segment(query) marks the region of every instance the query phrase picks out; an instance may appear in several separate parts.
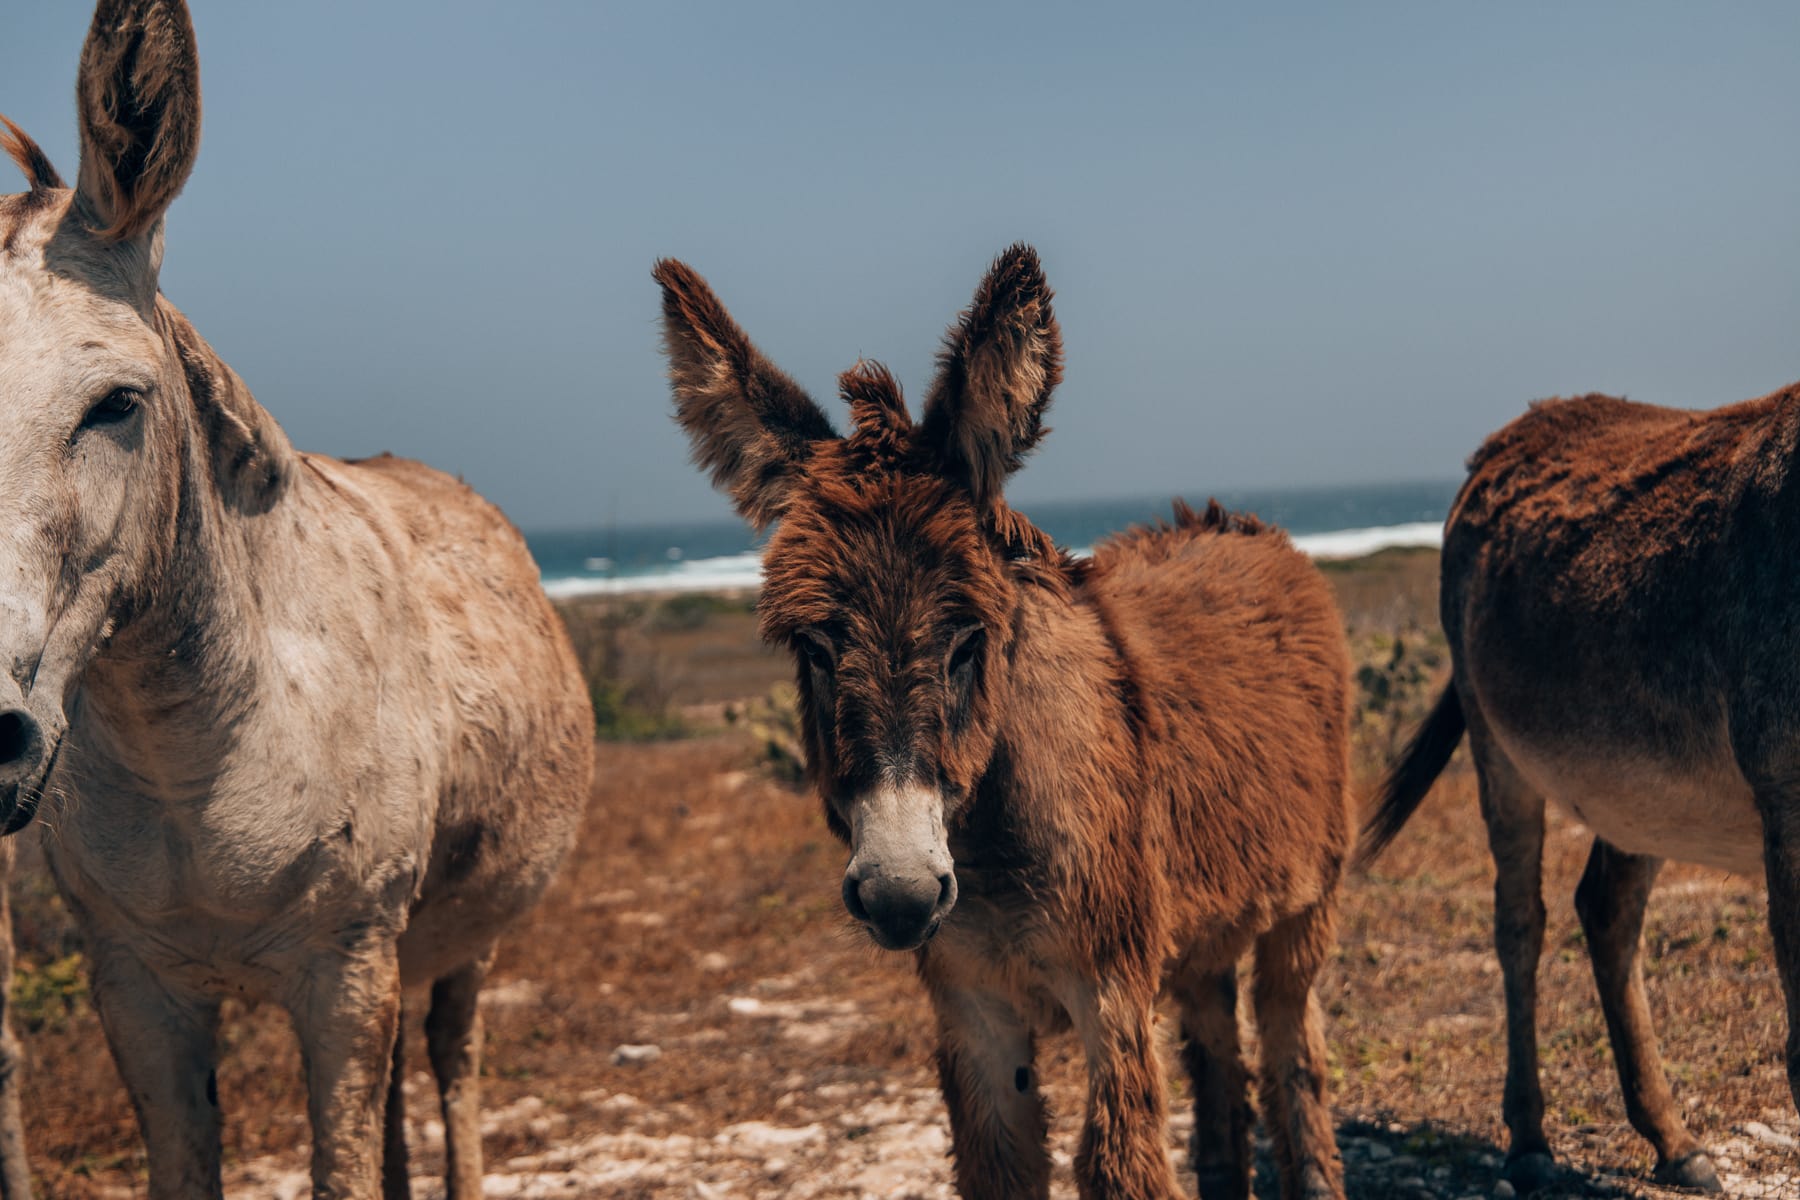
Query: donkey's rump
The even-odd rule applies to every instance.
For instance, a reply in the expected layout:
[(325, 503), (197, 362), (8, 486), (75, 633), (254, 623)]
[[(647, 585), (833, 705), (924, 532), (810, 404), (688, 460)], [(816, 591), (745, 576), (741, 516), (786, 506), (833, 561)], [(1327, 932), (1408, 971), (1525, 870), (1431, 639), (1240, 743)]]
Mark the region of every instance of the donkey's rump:
[(1598, 396), (1544, 402), (1491, 437), (1471, 459), (1471, 474), (1451, 514), (1445, 537), (1441, 607), (1464, 704), (1531, 786), (1628, 852), (1679, 857), (1752, 874), (1760, 870), (1762, 831), (1730, 740), (1731, 712), (1742, 666), (1732, 658), (1759, 640), (1741, 601), (1760, 572), (1778, 568), (1786, 548), (1754, 546), (1754, 530), (1774, 507), (1796, 441), (1791, 390), (1710, 412), (1661, 408)]

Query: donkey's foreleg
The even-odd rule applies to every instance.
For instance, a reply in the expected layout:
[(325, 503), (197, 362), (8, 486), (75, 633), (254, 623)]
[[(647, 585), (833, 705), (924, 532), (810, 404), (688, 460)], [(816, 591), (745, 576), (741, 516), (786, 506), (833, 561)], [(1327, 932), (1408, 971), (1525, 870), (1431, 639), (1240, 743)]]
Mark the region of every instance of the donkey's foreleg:
[(31, 1193), (30, 1174), (23, 1128), (20, 1097), (23, 1062), (22, 1048), (11, 1027), (9, 1007), (10, 985), (13, 972), (13, 943), (10, 907), (10, 884), (16, 851), (14, 838), (0, 842), (0, 1200), (29, 1200)]
[(1477, 771), (1481, 807), (1496, 868), (1495, 899), (1495, 944), (1503, 979), (1507, 1026), (1507, 1066), (1502, 1113), (1510, 1135), (1504, 1175), (1524, 1193), (1538, 1189), (1553, 1178), (1553, 1162), (1543, 1128), (1544, 1105), (1539, 1072), (1537, 1029), (1537, 976), (1546, 916), (1541, 891), (1541, 866), (1544, 836), (1544, 799), (1526, 784), (1486, 734), (1475, 714), (1470, 715), (1470, 746)]
[(380, 1194), (385, 1105), (394, 1039), (397, 1035), (401, 993), (394, 943), (388, 938), (368, 937), (354, 951), (325, 953), (308, 963), (304, 978), (286, 999), (301, 1047), (308, 1089), (313, 1139), (312, 1175), (314, 1200), (368, 1200)]
[(1282, 1195), (1289, 1200), (1343, 1200), (1343, 1174), (1326, 1093), (1327, 1057), (1319, 1008), (1313, 990), (1314, 979), (1334, 946), (1335, 915), (1330, 898), (1276, 924), (1257, 941), (1253, 993), (1262, 1045), (1261, 1084), (1264, 1120), (1274, 1143), (1282, 1179)]
[(1255, 1119), (1248, 1095), (1248, 1074), (1241, 1052), (1237, 1011), (1237, 973), (1234, 965), (1219, 971), (1185, 971), (1174, 987), (1180, 1008), (1184, 1063), (1194, 1092), (1195, 1121), (1189, 1159), (1198, 1176), (1200, 1200), (1248, 1200), (1251, 1175), (1251, 1137)]
[(1088, 1111), (1074, 1168), (1081, 1200), (1169, 1200), (1181, 1196), (1165, 1146), (1166, 1120), (1165, 1086), (1155, 1043), (1155, 987), (1145, 971), (1143, 978), (1084, 981), (1062, 989), (1064, 1003), (1085, 1046), (1089, 1075)]
[(1658, 1154), (1656, 1178), (1661, 1182), (1715, 1192), (1722, 1186), (1702, 1146), (1680, 1120), (1659, 1055), (1640, 966), (1642, 920), (1661, 860), (1625, 853), (1596, 838), (1575, 897), (1620, 1078), (1628, 1118), (1635, 1129), (1652, 1143)]
[(92, 964), (91, 985), (95, 1007), (143, 1132), (148, 1158), (150, 1200), (190, 1200), (221, 1197), (220, 1118), (214, 1062), (217, 1003), (173, 992), (126, 947), (96, 938), (91, 944)]
[(959, 1194), (967, 1200), (1046, 1200), (1051, 1164), (1046, 1150), (1047, 1118), (1035, 1071), (1033, 1038), (1027, 1024), (1009, 1000), (992, 993), (927, 981), (938, 1023), (937, 1068), (951, 1124), (955, 1173)]
[(405, 1133), (404, 1059), (405, 1033), (408, 1021), (408, 1011), (403, 997), (397, 1021), (389, 1070), (388, 1094), (385, 1108), (382, 1164), (383, 1200), (411, 1200), (409, 1156)]
[(483, 1193), (483, 1159), (481, 1145), (479, 1079), (483, 1032), (477, 999), (493, 959), (494, 949), (491, 945), (479, 958), (433, 984), (426, 1028), (428, 1047), (441, 1098), (446, 1141), (446, 1181), (449, 1200), (479, 1200)]

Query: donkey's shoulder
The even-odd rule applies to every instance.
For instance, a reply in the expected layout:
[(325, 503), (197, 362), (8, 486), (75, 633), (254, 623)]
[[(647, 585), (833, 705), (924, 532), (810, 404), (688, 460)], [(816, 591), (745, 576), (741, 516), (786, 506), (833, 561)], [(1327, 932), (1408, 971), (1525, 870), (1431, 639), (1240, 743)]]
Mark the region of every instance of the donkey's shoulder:
[(1311, 559), (1295, 546), (1284, 530), (1250, 515), (1231, 512), (1214, 501), (1198, 512), (1177, 501), (1172, 519), (1122, 532), (1097, 546), (1086, 583), (1093, 595), (1122, 613), (1134, 612), (1151, 621), (1304, 619), (1336, 622), (1330, 587)]
[(338, 459), (307, 452), (302, 460), (338, 499), (325, 501), (348, 519), (369, 523), (395, 548), (405, 547), (403, 557), (416, 569), (441, 572), (463, 584), (471, 577), (495, 579), (503, 575), (528, 591), (538, 588), (538, 574), (522, 535), (502, 512), (459, 478), (414, 460), (385, 453), (362, 459)]

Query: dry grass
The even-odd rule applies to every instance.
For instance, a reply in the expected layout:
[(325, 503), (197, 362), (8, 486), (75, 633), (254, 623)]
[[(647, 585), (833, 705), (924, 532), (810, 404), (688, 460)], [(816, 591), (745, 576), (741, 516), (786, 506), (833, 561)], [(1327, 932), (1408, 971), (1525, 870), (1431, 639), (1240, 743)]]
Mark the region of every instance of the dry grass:
[[(536, 1118), (507, 1124), (487, 1139), (495, 1165), (599, 1134), (677, 1130), (705, 1139), (743, 1120), (793, 1125), (833, 1119), (847, 1091), (929, 1087), (930, 1020), (905, 958), (881, 955), (849, 927), (836, 898), (844, 851), (831, 841), (813, 802), (761, 772), (750, 735), (732, 729), (678, 741), (604, 744), (583, 844), (543, 906), (503, 947), (488, 1011), (487, 1106), (529, 1106)], [(1339, 1111), (1349, 1131), (1368, 1133), (1451, 1171), (1464, 1192), (1487, 1191), (1494, 1175), (1479, 1159), (1501, 1147), (1502, 1002), (1490, 944), (1492, 879), (1469, 773), (1459, 764), (1371, 877), (1351, 881), (1344, 897), (1341, 952), (1323, 982)], [(1782, 1008), (1759, 885), (1697, 869), (1670, 868), (1650, 912), (1646, 969), (1672, 1079), (1702, 1140), (1716, 1141), (1744, 1120), (1793, 1122), (1781, 1065)], [(1551, 925), (1541, 977), (1544, 1077), (1554, 1146), (1586, 1171), (1646, 1175), (1650, 1151), (1625, 1125), (1608, 1047), (1570, 900), (1588, 843), (1578, 826), (1554, 823), (1545, 864)], [(142, 1150), (91, 1010), (79, 994), (40, 1003), (43, 1027), (28, 1032), (27, 1129), (42, 1188), (49, 1197), (131, 1196), (142, 1183)], [(766, 692), (790, 667), (756, 643), (752, 616), (737, 604), (685, 624), (638, 611), (629, 622), (627, 669), (657, 672), (668, 704), (696, 721), (727, 699)], [(220, 1082), (229, 1163), (265, 1158), (300, 1167), (307, 1137), (296, 1047), (279, 1013), (229, 1010)], [(1433, 644), (1435, 556), (1413, 552), (1331, 569), (1365, 666), (1387, 663), (1396, 635), (1425, 655)], [(67, 922), (39, 872), (27, 869), (16, 883), (22, 953), (39, 967), (71, 951)], [(1048, 1045), (1048, 1084), (1066, 1150), (1080, 1109), (1080, 1065), (1070, 1043)], [(758, 1020), (743, 1013), (742, 998), (805, 998), (793, 1021)], [(694, 1191), (638, 1181), (590, 1193), (610, 1197), (689, 1197)], [(664, 1054), (644, 1065), (614, 1065), (614, 1048), (654, 1042)], [(1389, 1196), (1386, 1182), (1352, 1167), (1353, 1196)], [(1417, 707), (1429, 683), (1402, 686), (1392, 702)], [(428, 1090), (413, 1097), (414, 1118), (430, 1115)], [(1364, 739), (1383, 737), (1384, 721), (1364, 721)], [(440, 1165), (429, 1150), (416, 1163), (426, 1172)], [(424, 1060), (415, 1026), (411, 1069)]]

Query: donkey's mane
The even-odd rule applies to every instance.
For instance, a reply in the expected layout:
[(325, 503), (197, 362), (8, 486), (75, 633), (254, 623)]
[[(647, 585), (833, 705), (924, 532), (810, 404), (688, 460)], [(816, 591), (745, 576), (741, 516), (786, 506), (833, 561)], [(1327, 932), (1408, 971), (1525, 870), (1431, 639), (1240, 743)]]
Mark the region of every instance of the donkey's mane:
[(1178, 544), (1196, 536), (1276, 537), (1286, 541), (1286, 534), (1279, 527), (1267, 525), (1256, 516), (1227, 509), (1215, 499), (1210, 499), (1204, 509), (1197, 511), (1180, 498), (1173, 502), (1172, 518), (1155, 520), (1131, 527), (1104, 540), (1096, 549), (1093, 566), (1102, 569), (1121, 555), (1136, 555), (1155, 561), (1162, 559)]
[(38, 144), (18, 126), (5, 116), (0, 115), (0, 125), (4, 125), (4, 132), (0, 132), (0, 146), (25, 175), (30, 184), (29, 196), (34, 200), (47, 199), (50, 190), (63, 188), (65, 184), (54, 166)]

